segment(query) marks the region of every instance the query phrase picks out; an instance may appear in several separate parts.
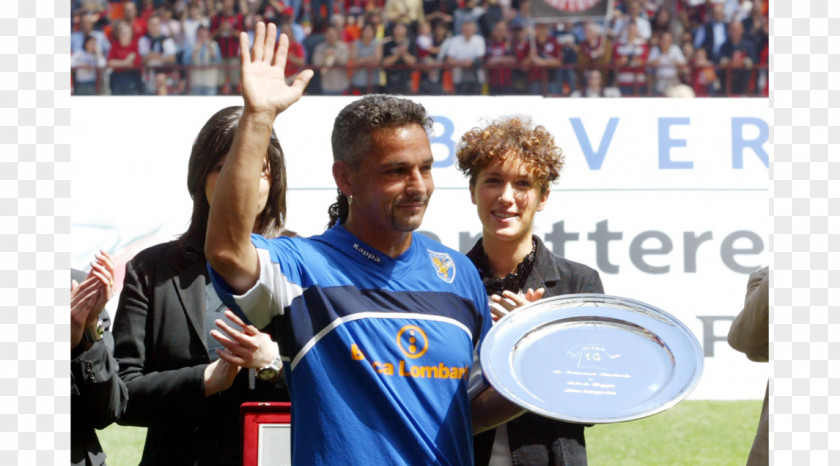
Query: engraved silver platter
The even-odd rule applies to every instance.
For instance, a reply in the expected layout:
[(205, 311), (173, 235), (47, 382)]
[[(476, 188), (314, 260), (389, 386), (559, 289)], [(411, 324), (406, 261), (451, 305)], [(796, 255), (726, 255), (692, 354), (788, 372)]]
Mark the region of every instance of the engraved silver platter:
[(700, 381), (704, 361), (701, 346), (691, 331), (675, 317), (655, 307), (632, 299), (599, 294), (572, 294), (540, 300), (518, 309), (499, 320), (486, 335), (481, 347), (481, 368), (489, 383), (506, 398), (529, 411), (551, 418), (577, 423), (596, 424), (622, 422), (646, 417), (669, 409), (684, 399)]

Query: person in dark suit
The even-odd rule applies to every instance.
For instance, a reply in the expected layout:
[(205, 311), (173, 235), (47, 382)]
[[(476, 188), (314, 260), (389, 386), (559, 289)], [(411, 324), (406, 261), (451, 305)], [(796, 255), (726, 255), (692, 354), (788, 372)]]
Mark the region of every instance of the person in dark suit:
[[(492, 122), (484, 128), (475, 128), (463, 135), (457, 149), (459, 168), (469, 179), (470, 194), (482, 224), (482, 237), (467, 255), (477, 267), (491, 301), (495, 317), (514, 311), (516, 307), (541, 298), (574, 293), (603, 293), (603, 286), (597, 271), (585, 265), (554, 255), (532, 231), (536, 213), (543, 210), (549, 195), (549, 185), (558, 178), (565, 159), (548, 130), (518, 116)], [(476, 465), (498, 464), (529, 465), (587, 465), (583, 425), (558, 421), (527, 412), (494, 429), (476, 432), (474, 447)], [(514, 413), (517, 408), (500, 404), (498, 409)]]
[[(195, 139), (189, 161), (187, 186), (194, 203), (190, 227), (178, 240), (154, 246), (138, 253), (126, 266), (126, 275), (114, 325), (115, 355), (120, 367), (119, 374), (128, 388), (131, 400), (119, 424), (148, 427), (141, 464), (192, 465), (241, 465), (242, 451), (239, 412), (241, 403), (248, 401), (288, 401), (289, 397), (280, 376), (282, 364), (277, 344), (266, 334), (241, 321), (222, 304), (209, 281), (203, 249), (211, 199), (216, 180), (232, 143), (242, 107), (229, 107), (219, 111), (208, 120)], [(254, 225), (254, 230), (270, 238), (283, 233), (286, 182), (283, 152), (273, 131), (261, 179), (261, 213)], [(247, 368), (257, 369), (256, 375)]]
[(94, 429), (102, 429), (119, 419), (126, 409), (128, 394), (126, 387), (117, 374), (117, 364), (113, 356), (114, 340), (109, 330), (111, 321), (105, 306), (114, 294), (114, 267), (110, 255), (100, 250), (88, 274), (80, 270), (71, 270), (71, 464), (79, 466), (104, 466), (106, 457)]
[[(751, 361), (760, 362), (768, 362), (769, 358), (769, 267), (764, 267), (749, 275), (744, 308), (733, 321), (728, 334), (728, 342), (732, 348), (745, 354)], [(769, 426), (768, 411), (769, 385), (768, 381), (758, 427), (747, 462), (748, 466), (768, 465), (769, 461), (769, 445), (768, 440)]]

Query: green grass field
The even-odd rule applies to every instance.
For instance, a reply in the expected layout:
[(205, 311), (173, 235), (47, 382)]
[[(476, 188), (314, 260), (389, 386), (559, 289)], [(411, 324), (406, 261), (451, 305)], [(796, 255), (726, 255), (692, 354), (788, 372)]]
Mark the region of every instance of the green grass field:
[[(717, 466), (744, 465), (757, 427), (761, 406), (761, 400), (744, 401), (686, 401), (667, 411), (647, 418), (623, 423), (598, 425), (587, 429), (586, 435), (589, 464), (593, 466), (620, 465), (713, 465)], [(146, 429), (113, 425), (99, 432), (100, 441), (108, 456), (108, 464), (112, 466), (137, 465), (141, 456)]]

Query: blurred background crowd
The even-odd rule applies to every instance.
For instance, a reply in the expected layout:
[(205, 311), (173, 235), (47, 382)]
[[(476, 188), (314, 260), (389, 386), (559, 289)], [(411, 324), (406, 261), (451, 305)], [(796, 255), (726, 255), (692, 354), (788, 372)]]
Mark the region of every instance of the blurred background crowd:
[(766, 96), (768, 92), (768, 0), (614, 0), (610, 19), (600, 18), (572, 21), (532, 17), (530, 0), (73, 0), (71, 46), (74, 95), (226, 95), (239, 93), (239, 32), (246, 31), (251, 38), (258, 21), (275, 23), (290, 39), (287, 80), (308, 67), (317, 71), (306, 92), (310, 95), (357, 95), (376, 92), (411, 95), (533, 95), (585, 97), (677, 96)]

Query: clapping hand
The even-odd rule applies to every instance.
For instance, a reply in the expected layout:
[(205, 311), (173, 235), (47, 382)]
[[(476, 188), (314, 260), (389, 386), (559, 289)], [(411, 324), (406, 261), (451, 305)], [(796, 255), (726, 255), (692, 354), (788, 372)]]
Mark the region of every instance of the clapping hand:
[(535, 291), (529, 288), (526, 292), (517, 294), (507, 290), (503, 292), (502, 296), (494, 294), (489, 297), (491, 301), (490, 306), (494, 322), (518, 308), (538, 300), (542, 298), (545, 292), (545, 288), (540, 288)]
[(95, 261), (91, 263), (91, 270), (83, 281), (79, 283), (74, 280), (71, 283), (71, 348), (76, 348), (81, 341), (85, 329), (96, 325), (100, 314), (108, 301), (115, 295), (114, 274), (114, 264), (107, 252), (101, 251), (95, 256)]

